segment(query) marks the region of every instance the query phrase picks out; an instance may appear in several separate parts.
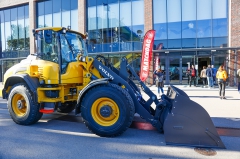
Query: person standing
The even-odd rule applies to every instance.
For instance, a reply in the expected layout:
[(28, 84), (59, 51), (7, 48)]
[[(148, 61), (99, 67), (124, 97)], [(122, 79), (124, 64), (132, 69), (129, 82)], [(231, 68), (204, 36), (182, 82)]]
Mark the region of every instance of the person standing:
[(207, 79), (206, 70), (206, 66), (203, 66), (203, 70), (201, 71), (200, 76), (202, 79), (203, 83), (203, 87), (205, 87), (207, 83)]
[(212, 68), (213, 76), (213, 85), (218, 83), (216, 81), (216, 76), (217, 70), (214, 66), (213, 64), (211, 67)]
[(163, 91), (164, 83), (164, 75), (161, 69), (159, 67), (159, 69), (154, 71), (154, 75), (156, 75), (156, 79), (158, 91), (158, 95), (160, 96), (160, 89), (163, 95), (164, 93), (164, 89)]
[(238, 69), (237, 72), (238, 84), (238, 91), (240, 95), (240, 69)]
[(190, 69), (189, 67), (186, 71), (187, 81), (188, 79), (187, 85), (189, 85), (190, 79)]
[(196, 87), (196, 73), (197, 73), (194, 65), (192, 65), (192, 68), (190, 70), (190, 78), (189, 85), (191, 88), (192, 82), (194, 82), (194, 86)]
[(212, 70), (211, 65), (208, 65), (208, 67), (206, 71), (207, 79), (208, 83), (208, 87), (211, 88), (213, 87), (213, 74)]
[(221, 65), (218, 70), (216, 76), (217, 80), (218, 78), (219, 93), (220, 99), (226, 99), (225, 94), (226, 81), (228, 77), (227, 73), (224, 68), (223, 65)]

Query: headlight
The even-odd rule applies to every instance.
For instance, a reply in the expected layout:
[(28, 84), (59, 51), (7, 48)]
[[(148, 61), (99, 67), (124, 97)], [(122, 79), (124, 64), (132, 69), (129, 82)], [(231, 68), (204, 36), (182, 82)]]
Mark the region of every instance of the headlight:
[(84, 62), (86, 62), (86, 57), (81, 56), (79, 59), (79, 61)]
[(63, 28), (62, 32), (64, 33), (62, 34), (66, 34), (66, 28)]

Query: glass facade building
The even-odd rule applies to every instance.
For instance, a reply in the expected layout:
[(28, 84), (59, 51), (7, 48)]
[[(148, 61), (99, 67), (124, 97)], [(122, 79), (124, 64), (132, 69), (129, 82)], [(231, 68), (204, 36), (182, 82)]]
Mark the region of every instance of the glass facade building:
[[(193, 64), (198, 67), (198, 73), (201, 71), (203, 66), (213, 64), (218, 67), (226, 62), (225, 58), (227, 51), (220, 51), (212, 52), (211, 50), (215, 48), (221, 48), (228, 47), (228, 0), (153, 0), (152, 11), (152, 17), (153, 28), (156, 32), (154, 44), (154, 49), (153, 70), (160, 66), (166, 74), (166, 84), (187, 84), (186, 70)], [(88, 53), (103, 53), (114, 65), (119, 61), (122, 56), (127, 56), (133, 67), (139, 70), (142, 45), (142, 39), (144, 35), (144, 30), (147, 24), (144, 24), (144, 15), (149, 13), (144, 13), (145, 2), (142, 0), (92, 0), (87, 2), (87, 29), (89, 34)], [(207, 50), (197, 51), (197, 49), (210, 48)], [(167, 50), (168, 54), (161, 50)], [(126, 51), (129, 53), (121, 54)], [(133, 51), (139, 51), (137, 54)], [(154, 77), (150, 77), (152, 81)], [(176, 75), (174, 72), (178, 72)], [(196, 49), (196, 51), (191, 50)]]
[[(153, 83), (154, 79), (152, 72), (159, 67), (163, 69), (166, 75), (165, 84), (187, 84), (186, 71), (192, 64), (196, 66), (199, 74), (203, 66), (213, 64), (216, 68), (220, 65), (228, 66), (231, 61), (230, 52), (233, 52), (232, 43), (237, 47), (236, 42), (231, 40), (231, 30), (230, 26), (238, 24), (232, 22), (234, 12), (233, 5), (237, 5), (230, 0), (46, 0), (26, 1), (16, 0), (16, 5), (11, 7), (11, 2), (0, 9), (0, 56), (2, 61), (7, 58), (22, 57), (26, 57), (29, 53), (31, 48), (33, 52), (34, 41), (29, 37), (30, 27), (49, 27), (54, 26), (71, 27), (71, 29), (84, 33), (88, 32), (87, 49), (91, 57), (97, 54), (103, 54), (115, 67), (119, 67), (121, 57), (125, 56), (138, 73), (141, 62), (141, 58), (142, 42), (145, 32), (150, 29), (154, 29), (156, 32), (153, 50), (154, 51), (149, 78), (147, 82)], [(239, 66), (235, 63), (230, 67), (234, 70)], [(4, 0), (0, 4), (7, 4), (8, 0)], [(230, 73), (231, 68), (226, 67)], [(197, 82), (201, 83), (200, 78)], [(11, 65), (6, 65), (5, 68)], [(2, 72), (6, 71), (3, 68)]]

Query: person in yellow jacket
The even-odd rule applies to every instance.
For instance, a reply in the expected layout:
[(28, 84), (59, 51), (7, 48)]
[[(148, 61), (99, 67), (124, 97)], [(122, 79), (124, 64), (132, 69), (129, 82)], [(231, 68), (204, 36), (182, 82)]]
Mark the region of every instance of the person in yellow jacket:
[(220, 99), (226, 99), (225, 94), (226, 81), (228, 77), (227, 73), (223, 66), (224, 65), (221, 65), (218, 70), (216, 76), (217, 80), (218, 78), (219, 93)]

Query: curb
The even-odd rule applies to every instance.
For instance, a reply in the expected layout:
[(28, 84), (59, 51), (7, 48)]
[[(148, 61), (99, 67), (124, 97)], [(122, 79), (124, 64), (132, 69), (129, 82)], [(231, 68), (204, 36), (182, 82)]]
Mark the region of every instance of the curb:
[[(199, 86), (195, 87), (182, 86), (174, 85), (176, 87), (184, 91), (218, 91), (219, 88), (218, 87), (210, 88), (211, 89), (207, 88), (203, 88)], [(229, 91), (237, 91), (237, 88), (233, 87), (226, 87), (226, 90)], [(155, 86), (149, 86), (149, 89), (152, 91), (157, 91), (157, 87)], [(163, 90), (166, 91), (168, 90), (168, 86), (164, 86)]]
[[(214, 127), (216, 128), (217, 132), (220, 136), (225, 136), (236, 137), (240, 137), (240, 128), (223, 127), (215, 126)], [(157, 131), (157, 129), (150, 124), (150, 123), (142, 121), (136, 121), (136, 120), (140, 120), (136, 118), (141, 118), (135, 116), (135, 121), (133, 120), (132, 124), (131, 124), (130, 128), (138, 129), (142, 130)], [(141, 120), (143, 120), (143, 119), (139, 119)]]
[[(131, 128), (142, 130), (153, 131), (158, 131), (155, 127), (151, 126), (153, 125), (147, 122), (139, 116), (134, 116), (134, 118), (131, 125), (128, 127)], [(216, 126), (214, 125), (217, 131), (220, 136), (240, 137), (240, 128), (234, 128), (228, 127)], [(54, 118), (53, 120), (58, 120), (70, 122), (74, 122), (83, 123), (83, 120), (81, 116), (69, 115), (70, 114), (66, 115), (65, 115)]]

